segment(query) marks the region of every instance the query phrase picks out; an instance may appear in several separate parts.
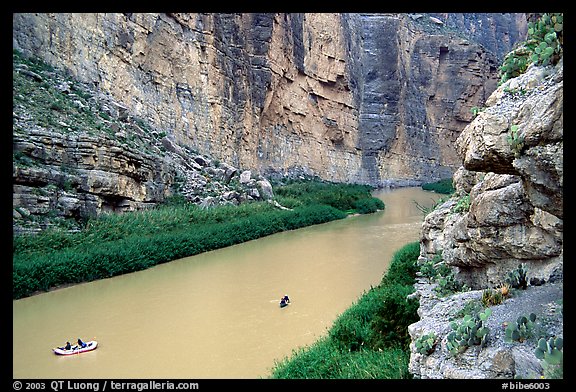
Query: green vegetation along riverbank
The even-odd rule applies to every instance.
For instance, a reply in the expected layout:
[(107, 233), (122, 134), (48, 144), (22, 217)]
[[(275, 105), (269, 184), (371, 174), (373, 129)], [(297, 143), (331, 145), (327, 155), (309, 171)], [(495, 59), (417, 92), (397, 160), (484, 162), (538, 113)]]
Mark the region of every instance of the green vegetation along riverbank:
[(408, 368), (410, 356), (408, 326), (419, 319), (417, 314), (418, 300), (406, 298), (414, 291), (413, 286), (418, 269), (417, 260), (419, 253), (419, 242), (414, 242), (406, 245), (397, 251), (394, 255), (389, 268), (379, 285), (366, 292), (349, 308), (338, 317), (326, 335), (312, 345), (293, 351), (292, 356), (276, 363), (270, 378), (283, 379), (406, 379), (411, 378)]
[(371, 196), (371, 188), (367, 186), (310, 181), (301, 181), (275, 186), (276, 201), (290, 209), (282, 210), (267, 202), (248, 203), (237, 206), (222, 206), (204, 209), (181, 200), (144, 211), (104, 215), (87, 221), (81, 231), (73, 233), (57, 229), (45, 231), (39, 234), (15, 236), (13, 240), (13, 298), (17, 299), (60, 286), (101, 279), (148, 268), (158, 264), (255, 239), (286, 230), (290, 230), (343, 218), (352, 213), (369, 213), (384, 208), (384, 202)]
[(452, 178), (448, 178), (437, 181), (429, 183), (425, 183), (421, 186), (423, 190), (430, 191), (442, 194), (451, 194), (455, 192), (455, 187), (454, 189)]

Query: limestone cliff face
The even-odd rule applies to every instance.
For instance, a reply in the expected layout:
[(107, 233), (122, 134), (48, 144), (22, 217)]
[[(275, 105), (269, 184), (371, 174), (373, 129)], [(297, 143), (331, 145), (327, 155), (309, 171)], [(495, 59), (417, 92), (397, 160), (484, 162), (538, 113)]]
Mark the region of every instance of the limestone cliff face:
[[(422, 229), (420, 261), (431, 260), (437, 254), (454, 270), (456, 278), (474, 290), (441, 298), (430, 289), (433, 285), (421, 278), (416, 287), (416, 295), (420, 298), (419, 321), (408, 328), (414, 343), (422, 335), (434, 332), (437, 337), (437, 349), (429, 355), (418, 353), (413, 342), (410, 364), (411, 373), (423, 378), (533, 378), (542, 372), (541, 364), (534, 354), (535, 342), (516, 344), (505, 343), (502, 324), (534, 312), (539, 319), (540, 334), (563, 336), (563, 314), (557, 308), (563, 292), (563, 59), (556, 65), (545, 67), (530, 66), (526, 73), (501, 85), (486, 102), (487, 106), (461, 133), (456, 142), (457, 151), (462, 158), (462, 165), (453, 176), (456, 194), (425, 217)], [(522, 263), (527, 271), (528, 289), (493, 307), (494, 316), (490, 323), (490, 338), (486, 347), (474, 346), (457, 356), (449, 355), (446, 344), (447, 335), (452, 331), (448, 319), (461, 317), (464, 301), (481, 301), (485, 288), (496, 289), (505, 283), (506, 276)], [(514, 137), (512, 127), (518, 131)]]
[(517, 15), (511, 18), (509, 14), (499, 13), (431, 13), (430, 16), (435, 17), (449, 29), (456, 31), (474, 41), (480, 43), (491, 52), (502, 58), (509, 52), (514, 44), (525, 39), (527, 17), (523, 15)]
[(471, 108), (482, 104), (495, 87), (498, 59), (479, 45), (442, 30), (438, 27), (422, 26), (420, 22), (424, 17), (358, 15), (357, 26), (363, 37), (362, 69), (360, 73), (360, 99), (358, 132), (363, 166), (367, 176), (366, 181), (375, 184), (385, 183), (392, 179), (404, 180), (449, 177), (457, 166), (458, 158), (452, 146), (463, 128), (472, 119)]
[(131, 116), (126, 108), (106, 94), (96, 94), (85, 86), (40, 61), (26, 59), (14, 52), (13, 59), (13, 131), (12, 135), (13, 159), (13, 227), (15, 232), (42, 230), (54, 224), (74, 230), (83, 219), (105, 212), (133, 211), (152, 207), (172, 196), (177, 195), (202, 206), (218, 204), (238, 204), (244, 201), (270, 199), (274, 196), (270, 183), (255, 173), (232, 166), (177, 145), (172, 136), (154, 129), (141, 119)]
[(264, 171), (269, 168), (280, 170), (296, 167), (317, 172), (325, 177), (346, 180), (349, 173), (357, 171), (355, 159), (345, 159), (356, 154), (353, 138), (357, 115), (350, 90), (344, 78), (346, 53), (338, 15), (210, 14), (43, 14), (39, 15), (14, 15), (15, 41), (23, 51), (38, 55), (54, 65), (63, 66), (80, 79), (108, 92), (136, 115), (173, 136), (177, 143), (232, 164)]
[[(521, 261), (527, 263), (533, 278), (545, 281), (561, 276), (563, 245), (563, 67), (562, 62), (555, 68), (531, 67), (527, 73), (500, 86), (487, 101), (488, 106), (462, 133), (457, 140), (456, 146), (463, 159), (463, 165), (453, 177), (458, 192), (450, 201), (427, 217), (423, 226), (422, 239), (423, 257), (431, 257), (439, 250), (448, 264), (459, 267), (460, 278), (466, 281), (470, 287), (483, 287), (500, 283), (503, 276)], [(511, 127), (518, 126), (519, 136), (524, 142), (515, 149), (510, 141)], [(469, 209), (454, 214), (454, 205), (465, 198), (469, 198)]]
[(107, 14), (13, 14), (14, 47), (68, 70), (76, 78), (111, 96), (133, 114), (168, 134), (176, 144), (214, 157), (230, 165), (254, 169), (264, 174), (314, 174), (329, 180), (374, 184), (407, 183), (440, 178), (451, 174), (460, 165), (453, 145), (460, 132), (471, 120), (470, 107), (482, 105), (496, 85), (497, 55), (508, 51), (527, 28), (522, 14), (439, 15), (365, 14)]

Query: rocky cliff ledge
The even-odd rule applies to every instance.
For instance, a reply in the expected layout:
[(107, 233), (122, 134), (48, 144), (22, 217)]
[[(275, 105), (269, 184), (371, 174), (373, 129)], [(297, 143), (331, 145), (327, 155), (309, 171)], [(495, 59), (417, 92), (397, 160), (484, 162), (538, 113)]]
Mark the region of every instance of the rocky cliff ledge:
[(470, 107), (481, 106), (496, 86), (498, 56), (508, 50), (527, 33), (524, 14), (250, 14), (187, 14), (73, 13), (69, 14), (13, 14), (13, 47), (28, 55), (38, 56), (53, 66), (62, 68), (98, 92), (108, 94), (131, 114), (167, 134), (176, 145), (212, 156), (229, 165), (254, 169), (264, 175), (275, 174), (305, 173), (336, 181), (368, 183), (374, 185), (418, 183), (451, 175), (460, 163), (454, 149), (454, 142), (466, 124), (472, 120)]
[(134, 211), (152, 207), (176, 195), (203, 206), (219, 204), (238, 204), (244, 201), (273, 198), (272, 187), (267, 180), (256, 173), (229, 165), (176, 144), (172, 136), (131, 115), (127, 108), (106, 94), (95, 92), (87, 86), (37, 60), (28, 60), (14, 53), (13, 88), (13, 211), (15, 232), (45, 229), (47, 224), (59, 224), (74, 230), (78, 222), (105, 212)]
[[(457, 280), (473, 290), (443, 298), (432, 289), (435, 285), (422, 278), (416, 286), (420, 304), (419, 313), (421, 320), (408, 328), (413, 339), (410, 369), (415, 376), (425, 378), (533, 378), (542, 373), (541, 362), (534, 356), (535, 340), (508, 343), (504, 341), (504, 322), (514, 322), (517, 318), (533, 312), (537, 315), (538, 333), (542, 336), (562, 336), (563, 226), (563, 63), (561, 59), (556, 66), (540, 67), (530, 66), (526, 73), (501, 85), (486, 102), (487, 107), (465, 128), (455, 144), (464, 164), (453, 176), (456, 194), (426, 217), (422, 228), (420, 262), (440, 259), (451, 268)], [(494, 308), (489, 324), (490, 332), (487, 347), (472, 346), (463, 353), (455, 356), (448, 353), (447, 334), (452, 331), (449, 322), (463, 316), (465, 305), (470, 301), (480, 303), (486, 289), (500, 290), (506, 279), (521, 264), (527, 271), (527, 289), (513, 289), (513, 296)], [(431, 332), (437, 337), (435, 350), (428, 355), (417, 351), (414, 341)]]

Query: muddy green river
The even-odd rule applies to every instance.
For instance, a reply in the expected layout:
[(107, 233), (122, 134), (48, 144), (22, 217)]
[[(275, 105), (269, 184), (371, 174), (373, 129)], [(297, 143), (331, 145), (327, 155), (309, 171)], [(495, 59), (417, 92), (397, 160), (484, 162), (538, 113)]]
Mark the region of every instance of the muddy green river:
[[(414, 203), (431, 206), (440, 196), (417, 187), (378, 191), (374, 194), (386, 203), (385, 211), (277, 234), (250, 242), (166, 263), (147, 270), (65, 288), (27, 298), (13, 301), (13, 378), (164, 378), (267, 378), (274, 364), (299, 347), (311, 344), (325, 334), (337, 316), (350, 306), (371, 286), (379, 284), (394, 252), (407, 243), (418, 240), (423, 216)], [(72, 356), (57, 356), (50, 349), (79, 337), (85, 340), (97, 340), (99, 345), (94, 351)], [(277, 303), (284, 293), (291, 297), (291, 305), (281, 309)]]

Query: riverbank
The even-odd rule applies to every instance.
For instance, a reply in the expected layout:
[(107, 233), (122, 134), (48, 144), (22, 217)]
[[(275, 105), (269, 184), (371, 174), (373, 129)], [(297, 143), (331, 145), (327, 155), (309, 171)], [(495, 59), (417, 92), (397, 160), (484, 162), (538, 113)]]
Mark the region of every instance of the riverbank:
[(411, 378), (408, 368), (410, 356), (408, 326), (419, 319), (417, 314), (418, 300), (406, 298), (415, 290), (413, 286), (418, 268), (419, 242), (412, 242), (399, 249), (394, 255), (389, 267), (380, 284), (366, 292), (349, 308), (338, 317), (326, 335), (312, 345), (293, 351), (292, 355), (276, 363), (270, 377), (277, 379), (342, 379), (346, 378), (403, 379)]
[[(346, 379), (350, 378), (363, 379), (369, 378), (380, 379), (408, 379), (412, 377), (409, 371), (410, 356), (408, 326), (419, 319), (417, 314), (418, 302), (407, 297), (415, 291), (414, 286), (419, 268), (417, 262), (420, 250), (419, 241), (406, 244), (394, 253), (388, 270), (384, 275), (380, 284), (366, 292), (350, 307), (338, 317), (326, 336), (309, 346), (293, 351), (292, 355), (276, 363), (269, 378), (288, 379), (310, 378), (323, 379)], [(437, 193), (449, 195), (454, 191), (451, 178), (423, 184), (421, 189)], [(424, 207), (415, 202), (420, 211), (433, 209), (434, 207)]]
[(341, 219), (353, 213), (369, 213), (385, 207), (382, 201), (372, 197), (368, 186), (329, 183), (318, 181), (296, 181), (275, 186), (276, 202), (289, 209), (280, 209), (273, 204), (265, 202), (246, 203), (239, 206), (223, 206), (204, 208), (183, 201), (159, 207), (153, 210), (105, 215), (88, 221), (81, 231), (74, 233), (56, 229), (33, 235), (15, 236), (13, 243), (13, 300), (57, 287), (105, 278), (148, 268), (161, 263), (244, 242), (279, 232)]
[[(13, 301), (14, 345), (21, 348), (13, 354), (13, 375), (17, 378), (65, 378), (69, 375), (92, 378), (166, 378), (259, 379), (268, 377), (275, 360), (280, 360), (297, 348), (312, 344), (327, 332), (338, 316), (354, 303), (362, 293), (379, 284), (397, 248), (418, 238), (422, 216), (413, 201), (425, 204), (440, 196), (414, 188), (392, 190), (374, 190), (373, 195), (385, 202), (385, 210), (274, 234), (263, 238), (158, 265), (153, 268), (56, 290)], [(81, 337), (94, 338), (102, 343), (95, 354), (65, 366), (46, 350), (77, 334)], [(124, 350), (125, 341), (151, 341), (137, 350)], [(278, 299), (285, 294), (289, 295), (292, 304), (284, 308), (278, 307)], [(62, 314), (70, 315), (65, 323), (61, 322)]]

